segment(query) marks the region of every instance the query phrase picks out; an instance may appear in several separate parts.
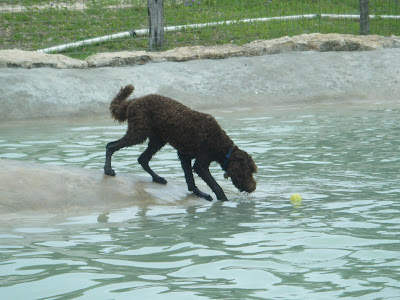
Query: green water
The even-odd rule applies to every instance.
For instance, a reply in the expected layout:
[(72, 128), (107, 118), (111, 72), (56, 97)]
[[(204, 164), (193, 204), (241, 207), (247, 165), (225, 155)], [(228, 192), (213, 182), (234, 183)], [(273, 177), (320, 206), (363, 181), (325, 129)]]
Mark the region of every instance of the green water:
[[(364, 104), (291, 107), (277, 107), (270, 109), (213, 112), (222, 126), (239, 146), (251, 154), (258, 165), (257, 191), (250, 195), (241, 194), (224, 178), (219, 167), (212, 164), (212, 172), (231, 200), (225, 203), (209, 203), (200, 199), (187, 205), (147, 206), (143, 205), (87, 214), (64, 215), (44, 214), (11, 215), (0, 221), (0, 299), (338, 299), (400, 299), (400, 214), (399, 155), (400, 143), (399, 106), (394, 104)], [(45, 164), (66, 165), (103, 170), (105, 142), (120, 138), (126, 127), (106, 120), (81, 120), (16, 122), (0, 125), (0, 158), (24, 160)], [(183, 182), (183, 175), (175, 152), (167, 147), (154, 157), (152, 164), (154, 170), (171, 181)], [(130, 172), (145, 175), (135, 161), (145, 146), (121, 150), (115, 154), (113, 164), (117, 172)], [(292, 205), (288, 199), (294, 192), (304, 196), (301, 205)]]

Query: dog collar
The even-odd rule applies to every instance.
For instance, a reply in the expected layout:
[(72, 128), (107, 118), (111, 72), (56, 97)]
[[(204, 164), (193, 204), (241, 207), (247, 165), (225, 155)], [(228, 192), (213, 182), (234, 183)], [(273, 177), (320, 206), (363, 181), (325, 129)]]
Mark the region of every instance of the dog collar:
[(233, 151), (233, 147), (234, 148), (233, 146), (229, 151), (225, 157), (224, 164), (223, 162), (222, 168), (225, 172), (228, 165), (228, 162)]

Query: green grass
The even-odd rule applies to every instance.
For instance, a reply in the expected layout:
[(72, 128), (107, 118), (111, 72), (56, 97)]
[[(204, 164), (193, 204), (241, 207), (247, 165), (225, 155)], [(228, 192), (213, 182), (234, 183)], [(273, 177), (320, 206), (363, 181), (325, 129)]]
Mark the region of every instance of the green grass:
[[(0, 12), (0, 49), (12, 49), (35, 50), (134, 29), (142, 29), (148, 26), (146, 0), (86, 0), (87, 9), (79, 11), (70, 8), (77, 0), (55, 0), (51, 6), (49, 0), (24, 0), (25, 11), (12, 13)], [(271, 17), (304, 14), (359, 14), (359, 0), (266, 0), (197, 0), (189, 5), (185, 5), (186, 1), (164, 0), (165, 26), (213, 22), (250, 18)], [(320, 18), (292, 21), (278, 21), (247, 23), (241, 23), (196, 29), (188, 29), (178, 32), (167, 32), (165, 38), (165, 50), (181, 46), (202, 45), (215, 45), (231, 43), (240, 45), (258, 39), (268, 39), (314, 32), (359, 34), (359, 25), (357, 21), (347, 20), (332, 20)], [(94, 53), (130, 50), (148, 50), (148, 41), (146, 36), (121, 39), (100, 44), (83, 46), (76, 49), (66, 50), (65, 55), (82, 59)], [(371, 34), (387, 35), (400, 35), (400, 20), (386, 20), (378, 18), (370, 22)], [(386, 14), (400, 15), (400, 5), (398, 0), (383, 0), (379, 1), (370, 1), (370, 13), (380, 15)], [(0, 0), (0, 9), (12, 3), (16, 7), (21, 6), (10, 0)], [(61, 2), (65, 3), (64, 7), (57, 7)]]

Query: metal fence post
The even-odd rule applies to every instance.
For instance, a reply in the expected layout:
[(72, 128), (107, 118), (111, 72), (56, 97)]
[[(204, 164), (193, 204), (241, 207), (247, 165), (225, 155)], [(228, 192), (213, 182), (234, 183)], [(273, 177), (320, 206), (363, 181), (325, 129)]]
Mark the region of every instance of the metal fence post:
[(363, 35), (367, 35), (370, 33), (369, 16), (369, 1), (367, 0), (360, 0), (360, 34)]
[(162, 49), (164, 44), (164, 17), (163, 0), (148, 0), (148, 11), (149, 33), (149, 47), (151, 51)]

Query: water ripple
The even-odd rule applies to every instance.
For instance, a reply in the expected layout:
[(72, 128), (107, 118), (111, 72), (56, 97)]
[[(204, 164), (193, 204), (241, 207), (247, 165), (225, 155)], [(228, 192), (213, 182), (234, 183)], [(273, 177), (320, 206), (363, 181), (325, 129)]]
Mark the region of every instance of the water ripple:
[[(222, 179), (223, 172), (214, 164), (211, 169), (232, 201), (225, 203), (211, 203), (194, 200), (179, 205), (173, 203), (163, 206), (138, 205), (122, 209), (70, 216), (5, 216), (0, 227), (0, 299), (7, 299), (176, 299), (357, 299), (396, 299), (400, 294), (399, 190), (398, 153), (400, 146), (400, 133), (398, 125), (398, 109), (390, 109), (350, 107), (333, 109), (308, 107), (287, 111), (260, 110), (220, 113), (218, 120), (234, 139), (237, 145), (252, 154), (258, 166), (257, 191), (250, 195), (239, 194), (229, 182)], [(126, 128), (107, 121), (75, 121), (65, 124), (49, 124), (41, 122), (13, 126), (13, 130), (6, 126), (0, 126), (0, 157), (103, 170), (105, 144), (122, 136)], [(168, 179), (184, 181), (179, 161), (171, 148), (165, 147), (151, 162), (153, 168)], [(114, 157), (114, 167), (120, 172), (144, 173), (135, 161), (146, 145), (120, 150)], [(302, 194), (303, 202), (293, 206), (288, 199), (292, 193)]]

